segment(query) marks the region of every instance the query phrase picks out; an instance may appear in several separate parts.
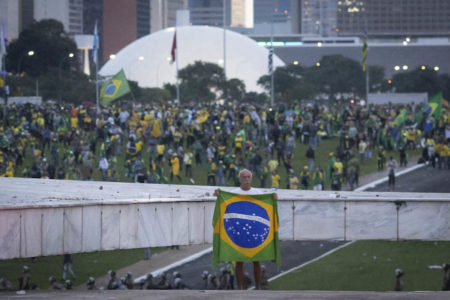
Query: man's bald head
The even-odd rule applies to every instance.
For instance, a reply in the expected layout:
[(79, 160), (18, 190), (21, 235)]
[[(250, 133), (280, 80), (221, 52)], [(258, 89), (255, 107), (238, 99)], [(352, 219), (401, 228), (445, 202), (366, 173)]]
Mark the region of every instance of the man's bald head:
[(251, 171), (247, 169), (244, 169), (240, 171), (238, 176), (239, 178), (240, 186), (242, 190), (250, 190), (251, 186), (252, 178), (252, 173)]

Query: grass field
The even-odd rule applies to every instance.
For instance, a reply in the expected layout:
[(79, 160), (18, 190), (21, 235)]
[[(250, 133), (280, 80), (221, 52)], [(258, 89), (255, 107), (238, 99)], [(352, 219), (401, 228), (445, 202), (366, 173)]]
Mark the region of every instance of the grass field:
[(356, 291), (393, 291), (395, 280), (394, 272), (397, 267), (403, 269), (404, 273), (405, 291), (440, 291), (442, 286), (443, 273), (442, 269), (429, 269), (430, 265), (440, 265), (450, 262), (450, 241), (439, 242), (425, 241), (358, 241), (326, 257), (270, 282), (270, 289), (275, 290), (333, 290)]
[[(74, 254), (73, 257), (73, 268), (74, 272), (77, 277), (74, 283), (76, 285), (85, 284), (91, 275), (95, 278), (105, 275), (109, 269), (117, 270), (133, 264), (141, 260), (145, 259), (144, 249), (131, 249), (129, 250), (119, 250)], [(4, 277), (11, 281), (15, 289), (18, 287), (18, 278), (22, 275), (23, 266), (26, 265), (30, 267), (32, 281), (37, 284), (40, 289), (47, 289), (49, 286), (48, 277), (55, 276), (58, 280), (62, 279), (63, 265), (63, 256), (46, 256), (48, 257), (27, 258), (7, 260), (0, 261), (0, 277)], [(167, 249), (166, 247), (151, 248), (153, 254), (161, 252)], [(70, 273), (67, 278), (71, 279)]]
[[(324, 139), (315, 152), (315, 166), (320, 166), (323, 170), (327, 171), (328, 165), (328, 153), (335, 152), (338, 145), (338, 138), (332, 138), (330, 139)], [(297, 141), (296, 147), (292, 159), (292, 164), (297, 177), (304, 166), (309, 164), (305, 156), (308, 146)], [(207, 163), (205, 161), (200, 165), (193, 165), (193, 178), (196, 185), (207, 185)], [(125, 151), (122, 149), (122, 154), (117, 157), (117, 165), (118, 181), (125, 182), (132, 182), (132, 179), (125, 177), (126, 170), (125, 163)], [(364, 162), (360, 167), (360, 176), (376, 171), (377, 167), (376, 153), (374, 151), (373, 158)], [(16, 171), (16, 176), (21, 177), (24, 168), (30, 170), (33, 160), (29, 146), (26, 152), (26, 156), (23, 163)], [(278, 173), (281, 177), (280, 188), (287, 188), (288, 177), (288, 173), (281, 161)], [(191, 185), (190, 178), (186, 177), (183, 169), (180, 173), (182, 179), (180, 183), (176, 178), (173, 183), (178, 184), (184, 184)], [(63, 164), (62, 157), (68, 152), (68, 148), (60, 144), (58, 149), (59, 155), (59, 165)], [(96, 182), (101, 180), (101, 175), (98, 167), (98, 162), (94, 162), (93, 167), (94, 167), (93, 178)], [(163, 172), (166, 178), (170, 178), (170, 168), (166, 159), (163, 166)], [(146, 150), (142, 155), (144, 165), (148, 167), (149, 157), (147, 148), (143, 148)], [(387, 158), (392, 155), (399, 161), (399, 156), (398, 151), (387, 151)], [(412, 157), (420, 153), (420, 150), (408, 151), (408, 156)], [(226, 179), (226, 186), (234, 186), (234, 179)], [(49, 147), (44, 152), (44, 154), (49, 160), (51, 156)], [(330, 189), (330, 184), (328, 178), (325, 179), (325, 189)], [(259, 187), (259, 180), (255, 177), (254, 186)], [(266, 181), (266, 188), (271, 184), (269, 177)], [(264, 156), (263, 150), (260, 148), (260, 154)], [(100, 149), (100, 143), (97, 143), (97, 149)], [(312, 182), (310, 182), (310, 189), (312, 189)]]

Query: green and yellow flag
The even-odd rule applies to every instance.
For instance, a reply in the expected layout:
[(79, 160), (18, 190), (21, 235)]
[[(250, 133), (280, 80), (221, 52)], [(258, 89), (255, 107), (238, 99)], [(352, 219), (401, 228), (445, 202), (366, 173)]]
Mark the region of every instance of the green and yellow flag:
[(281, 261), (278, 236), (278, 222), (277, 203), (274, 199), (273, 194), (248, 195), (236, 194), (223, 191), (220, 190), (216, 203), (212, 224), (214, 228), (213, 245), (213, 266), (216, 266), (219, 262), (238, 261), (264, 261), (262, 260), (274, 261), (279, 265)]
[(364, 36), (362, 52), (362, 68), (363, 72), (366, 72), (367, 68), (367, 64), (366, 63), (367, 59), (368, 47), (368, 37), (367, 30), (364, 30)]
[(106, 106), (115, 100), (130, 92), (131, 91), (123, 69), (121, 69), (117, 74), (107, 81), (103, 83), (100, 93), (100, 102), (102, 106)]
[(395, 119), (393, 122), (393, 125), (399, 127), (397, 126), (401, 126), (406, 120), (407, 116), (407, 111), (406, 109), (402, 109), (399, 114)]
[(437, 122), (438, 121), (439, 121), (441, 116), (442, 108), (442, 93), (440, 93), (436, 95), (431, 99), (429, 100), (429, 104), (431, 108), (431, 114)]

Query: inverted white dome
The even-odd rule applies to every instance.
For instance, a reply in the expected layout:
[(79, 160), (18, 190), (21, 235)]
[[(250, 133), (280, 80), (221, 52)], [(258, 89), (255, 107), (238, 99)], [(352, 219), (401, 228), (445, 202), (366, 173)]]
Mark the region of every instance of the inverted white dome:
[[(137, 81), (140, 87), (162, 87), (166, 83), (175, 84), (176, 74), (176, 63), (170, 63), (172, 45), (175, 28), (168, 28), (140, 38), (119, 51), (114, 59), (110, 59), (99, 71), (99, 75), (106, 76), (116, 74), (120, 69), (124, 69), (125, 74), (129, 80)], [(238, 78), (244, 81), (247, 91), (263, 92), (262, 88), (257, 85), (257, 80), (262, 76), (268, 73), (268, 49), (259, 45), (253, 40), (245, 36), (232, 31), (226, 30), (226, 71), (227, 79)], [(177, 50), (179, 70), (196, 61), (200, 61), (218, 64), (223, 68), (223, 29), (215, 27), (201, 26), (186, 26), (177, 28)], [(274, 68), (285, 65), (275, 54), (273, 60)]]

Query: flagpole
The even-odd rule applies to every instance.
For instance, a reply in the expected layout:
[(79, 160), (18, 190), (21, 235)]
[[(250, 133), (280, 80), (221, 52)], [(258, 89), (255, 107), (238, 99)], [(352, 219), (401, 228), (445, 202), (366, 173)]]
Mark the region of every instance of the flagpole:
[[(178, 57), (178, 42), (175, 49), (175, 54), (176, 72), (176, 84), (177, 102), (179, 106), (180, 104), (180, 100), (179, 83), (179, 74)], [(177, 30), (175, 28), (175, 35)]]
[(224, 0), (223, 3), (223, 65), (225, 80), (226, 80), (226, 42), (226, 27), (225, 29), (226, 23), (226, 0)]
[(96, 99), (96, 113), (98, 117), (100, 113), (99, 97), (99, 93), (98, 66), (98, 44), (99, 46), (98, 39), (98, 34), (97, 21), (96, 21), (94, 29), (93, 46), (93, 61), (95, 64), (95, 79)]
[(368, 33), (367, 18), (365, 13), (364, 16), (364, 37), (366, 45), (366, 52), (364, 60), (365, 67), (365, 71), (366, 87), (366, 106), (370, 105), (369, 104), (369, 68), (367, 64), (368, 44)]
[(96, 63), (95, 77), (96, 89), (96, 111), (98, 117), (100, 113), (99, 100), (99, 94), (98, 77), (98, 64)]
[(274, 51), (273, 44), (273, 29), (274, 23), (273, 25), (274, 19), (274, 15), (275, 7), (273, 11), (272, 10), (271, 28), (271, 44), (270, 48), (272, 59), (271, 74), (271, 99), (270, 97), (271, 102), (271, 106), (273, 109), (274, 101), (274, 80), (273, 61), (273, 55)]
[(369, 99), (369, 69), (370, 68), (366, 67), (365, 75), (367, 76), (365, 76), (366, 82), (366, 105), (368, 105)]
[(1, 58), (1, 66), (0, 70), (2, 73), (3, 81), (3, 85), (2, 90), (3, 88), (4, 103), (3, 110), (4, 122), (5, 126), (7, 122), (7, 114), (8, 94), (8, 88), (6, 82), (6, 49), (4, 33), (4, 29), (3, 24), (0, 28), (0, 46), (1, 54), (0, 52)]
[(3, 87), (4, 105), (3, 109), (4, 123), (6, 126), (7, 120), (7, 109), (8, 95), (6, 81), (6, 55), (2, 55), (2, 66), (1, 71), (3, 74)]
[(223, 0), (223, 62), (224, 78), (225, 84), (224, 95), (225, 101), (227, 97), (227, 83), (226, 64), (226, 28), (225, 30), (226, 22), (226, 0)]

